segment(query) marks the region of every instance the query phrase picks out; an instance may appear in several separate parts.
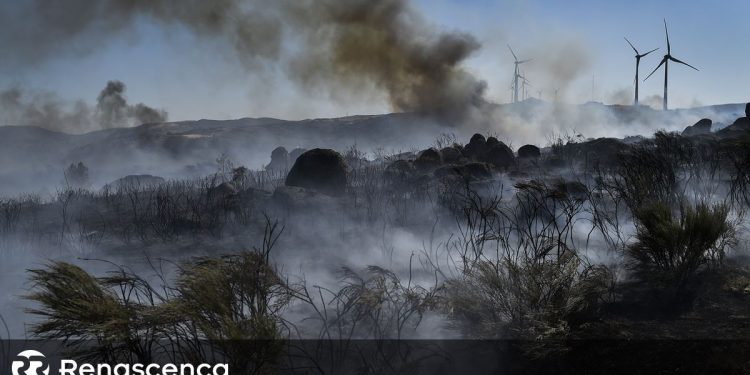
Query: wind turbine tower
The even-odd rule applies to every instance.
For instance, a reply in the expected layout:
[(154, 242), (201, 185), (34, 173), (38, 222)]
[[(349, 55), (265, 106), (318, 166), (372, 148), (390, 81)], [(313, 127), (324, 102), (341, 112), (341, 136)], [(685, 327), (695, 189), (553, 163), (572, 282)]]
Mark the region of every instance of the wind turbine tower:
[(670, 60), (677, 63), (685, 65), (697, 71), (698, 69), (687, 63), (680, 60), (676, 58), (671, 55), (671, 47), (669, 39), (666, 20), (664, 20), (665, 32), (667, 44), (667, 54), (663, 58), (658, 66), (648, 75), (644, 81), (648, 79), (652, 75), (663, 65), (665, 74), (664, 83), (663, 108), (665, 111), (668, 110), (668, 63)]
[(624, 38), (634, 51), (635, 51), (636, 65), (635, 77), (634, 82), (635, 86), (634, 105), (636, 107), (639, 103), (639, 66), (641, 58), (642, 58), (655, 51), (659, 49), (657, 48), (649, 51), (641, 55), (631, 42), (626, 38)]
[(507, 45), (510, 51), (514, 58), (514, 72), (513, 85), (514, 89), (513, 98), (513, 103), (517, 103), (519, 100), (519, 79), (524, 78), (520, 74), (519, 65), (531, 61), (531, 59), (519, 60), (514, 52), (510, 46), (511, 45)]

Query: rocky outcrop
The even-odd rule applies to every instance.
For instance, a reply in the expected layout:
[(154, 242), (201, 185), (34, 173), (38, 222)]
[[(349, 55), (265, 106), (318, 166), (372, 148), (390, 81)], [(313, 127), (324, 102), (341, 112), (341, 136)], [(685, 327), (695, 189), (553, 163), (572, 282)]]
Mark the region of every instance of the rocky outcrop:
[(463, 153), (467, 158), (477, 158), (484, 153), (487, 147), (487, 142), (484, 136), (480, 134), (474, 134), (471, 138), (469, 143), (463, 147)]
[(524, 145), (518, 149), (518, 157), (524, 159), (537, 159), (541, 156), (541, 152), (539, 148), (537, 146), (531, 145)]
[(721, 130), (716, 133), (716, 135), (722, 138), (735, 138), (744, 136), (750, 133), (750, 103), (746, 104), (745, 112), (746, 116), (738, 118), (734, 123)]
[(682, 135), (687, 137), (703, 135), (711, 133), (712, 121), (713, 120), (706, 118), (700, 120), (693, 125), (687, 127), (683, 130)]
[(277, 172), (281, 171), (285, 171), (288, 169), (289, 161), (289, 155), (286, 149), (280, 146), (273, 150), (271, 154), (271, 162), (264, 168), (268, 171)]
[(285, 186), (293, 186), (307, 188), (331, 196), (339, 196), (343, 195), (346, 189), (349, 169), (343, 157), (336, 151), (329, 149), (314, 149), (306, 152), (299, 156), (289, 172), (285, 182)]
[(431, 148), (421, 151), (414, 162), (415, 167), (421, 171), (425, 171), (432, 170), (442, 165), (443, 161), (440, 152), (433, 148)]
[(440, 153), (444, 163), (456, 163), (460, 161), (463, 157), (462, 150), (460, 146), (454, 147), (446, 147), (440, 150)]
[(506, 169), (514, 164), (515, 158), (513, 151), (505, 144), (492, 137), (490, 137), (486, 145), (484, 150), (477, 159), (480, 161), (490, 164), (499, 169)]

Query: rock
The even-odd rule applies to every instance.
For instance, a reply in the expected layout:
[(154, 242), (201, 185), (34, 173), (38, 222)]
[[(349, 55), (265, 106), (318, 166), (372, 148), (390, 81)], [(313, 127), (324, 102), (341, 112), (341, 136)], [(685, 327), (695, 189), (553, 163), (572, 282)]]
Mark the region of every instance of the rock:
[(296, 163), (297, 158), (305, 152), (307, 151), (306, 149), (302, 148), (294, 148), (289, 154), (289, 161), (293, 164), (295, 161)]
[(332, 196), (338, 196), (343, 195), (346, 189), (349, 169), (343, 157), (336, 151), (329, 149), (321, 149), (317, 148), (312, 150), (307, 151), (298, 157), (288, 174), (285, 183), (286, 186), (293, 186), (306, 188), (314, 190), (318, 192)]
[(612, 138), (599, 138), (589, 141), (566, 145), (565, 148), (569, 148), (575, 157), (588, 163), (593, 167), (598, 166), (612, 166), (617, 164), (620, 152), (627, 150), (630, 147), (618, 139)]
[(407, 179), (411, 177), (415, 174), (416, 170), (414, 166), (410, 161), (404, 160), (397, 160), (387, 166), (384, 173), (387, 178), (400, 181)]
[(541, 155), (540, 149), (536, 146), (532, 145), (524, 145), (518, 149), (518, 157), (524, 159), (536, 159), (540, 157)]
[(287, 171), (289, 163), (289, 155), (286, 149), (280, 146), (273, 150), (271, 154), (271, 162), (265, 167), (266, 171), (276, 172)]
[(705, 118), (698, 121), (698, 122), (693, 125), (687, 127), (683, 130), (682, 135), (687, 137), (708, 134), (711, 132), (712, 120)]
[(446, 147), (440, 150), (444, 164), (445, 163), (456, 163), (460, 161), (463, 156), (460, 149), (453, 147)]
[(106, 185), (105, 184), (105, 188), (138, 188), (142, 187), (155, 186), (164, 183), (165, 179), (161, 177), (145, 174), (140, 175), (129, 175), (116, 180)]
[(471, 158), (477, 158), (486, 151), (487, 147), (487, 142), (485, 139), (485, 137), (480, 134), (474, 134), (471, 138), (469, 143), (464, 147), (463, 152), (464, 156)]
[(479, 160), (481, 161), (502, 169), (507, 168), (514, 164), (515, 158), (513, 151), (506, 145), (499, 141), (491, 147), (490, 147), (483, 153), (480, 155)]
[(741, 117), (734, 121), (734, 123), (716, 132), (716, 135), (722, 138), (734, 138), (738, 137), (745, 136), (750, 132), (750, 103), (747, 103), (745, 110), (746, 117)]
[(420, 152), (416, 159), (414, 163), (415, 167), (420, 170), (431, 170), (438, 167), (443, 164), (442, 157), (440, 153), (434, 148), (430, 148)]
[(457, 176), (471, 180), (479, 180), (488, 179), (492, 177), (491, 169), (489, 165), (479, 162), (472, 162), (461, 165), (446, 165), (436, 169), (434, 173), (435, 177), (442, 178), (449, 176)]
[(480, 134), (476, 133), (470, 138), (470, 144), (477, 144), (481, 143), (482, 144), (486, 144), (486, 140), (484, 136)]
[(214, 187), (209, 189), (209, 196), (217, 198), (224, 198), (233, 196), (238, 193), (238, 189), (232, 183), (228, 182), (224, 182)]
[(750, 130), (750, 117), (741, 117), (737, 119), (732, 124), (716, 132), (716, 135), (722, 138), (734, 138), (741, 137), (747, 135)]
[(488, 137), (486, 141), (486, 146), (489, 148), (496, 146), (501, 143), (497, 138), (493, 137)]

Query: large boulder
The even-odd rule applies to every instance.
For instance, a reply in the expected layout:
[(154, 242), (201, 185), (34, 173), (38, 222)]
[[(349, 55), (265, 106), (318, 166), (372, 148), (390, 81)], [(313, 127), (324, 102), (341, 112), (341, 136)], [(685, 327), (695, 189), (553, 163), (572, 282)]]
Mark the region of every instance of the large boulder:
[(532, 145), (524, 145), (518, 149), (518, 157), (522, 159), (536, 159), (540, 157), (541, 155), (540, 149), (536, 146)]
[(288, 169), (289, 161), (289, 155), (286, 149), (280, 146), (273, 150), (271, 154), (271, 161), (265, 168), (267, 171), (274, 172), (286, 171)]
[(501, 142), (495, 137), (489, 136), (486, 141), (486, 146), (487, 148), (491, 148), (496, 146), (503, 142)]
[(385, 173), (386, 178), (397, 181), (402, 181), (413, 177), (416, 172), (416, 170), (412, 162), (405, 160), (396, 160), (385, 168), (384, 175)]
[(430, 148), (420, 152), (416, 159), (414, 163), (415, 167), (420, 170), (431, 170), (438, 167), (442, 164), (442, 157), (439, 151), (434, 148)]
[(693, 125), (686, 127), (682, 133), (682, 136), (688, 137), (702, 135), (711, 133), (712, 120), (707, 118), (703, 118)]
[(332, 196), (339, 196), (344, 194), (346, 188), (348, 176), (348, 167), (343, 157), (336, 151), (329, 149), (317, 149), (307, 151), (298, 157), (288, 174), (285, 183), (286, 186), (293, 186), (307, 188), (325, 194)]
[(471, 158), (477, 158), (485, 152), (487, 148), (487, 142), (484, 136), (480, 134), (474, 134), (471, 138), (469, 143), (464, 147), (463, 152), (464, 156)]
[(716, 133), (719, 137), (724, 138), (732, 138), (741, 137), (747, 135), (750, 130), (750, 102), (746, 106), (745, 111), (746, 117), (741, 117), (737, 119), (734, 123), (721, 130)]
[(456, 163), (460, 161), (463, 156), (461, 150), (460, 146), (458, 147), (446, 147), (441, 149), (440, 152), (444, 163)]
[[(606, 167), (617, 165), (620, 153), (626, 150), (630, 147), (619, 139), (613, 138), (597, 138), (599, 139), (588, 140), (584, 142), (568, 144), (563, 147), (562, 153), (573, 158), (584, 162), (593, 167), (601, 166)], [(560, 165), (565, 165), (569, 160), (560, 160)], [(563, 157), (561, 154), (557, 156)]]
[(513, 152), (508, 146), (498, 140), (497, 142), (491, 142), (492, 146), (488, 145), (486, 150), (480, 155), (479, 160), (492, 165), (497, 168), (504, 169), (513, 165), (515, 161), (515, 157)]

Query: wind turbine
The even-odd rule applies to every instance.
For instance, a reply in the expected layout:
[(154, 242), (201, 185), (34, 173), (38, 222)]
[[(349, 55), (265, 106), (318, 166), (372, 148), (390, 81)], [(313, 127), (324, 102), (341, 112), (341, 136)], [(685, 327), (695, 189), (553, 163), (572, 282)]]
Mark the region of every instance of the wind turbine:
[(677, 63), (685, 65), (698, 71), (698, 69), (672, 56), (667, 27), (666, 21), (664, 18), (665, 34), (666, 34), (667, 48), (668, 48), (667, 53), (663, 58), (658, 66), (648, 75), (644, 81), (646, 80), (658, 70), (663, 64), (665, 68), (664, 70), (665, 74), (664, 85), (663, 108), (666, 111), (668, 108), (668, 63), (670, 60)]
[(531, 86), (530, 80), (529, 82), (526, 78), (526, 77), (519, 74), (518, 79), (519, 77), (522, 81), (522, 87), (523, 91), (522, 96), (523, 100), (526, 100), (528, 98), (527, 93), (527, 86)]
[(640, 59), (657, 50), (659, 48), (654, 49), (643, 54), (640, 54), (630, 41), (626, 38), (624, 38), (631, 47), (635, 52), (636, 64), (635, 81), (634, 79), (635, 87), (635, 91), (634, 106), (638, 106), (639, 102), (638, 96), (639, 92), (639, 69)]
[(522, 60), (518, 60), (518, 59), (511, 47), (508, 45), (510, 51), (514, 58), (514, 63), (515, 67), (514, 72), (514, 90), (513, 101), (514, 103), (518, 102), (519, 78), (522, 78), (519, 71), (519, 65), (531, 61), (531, 59)]

